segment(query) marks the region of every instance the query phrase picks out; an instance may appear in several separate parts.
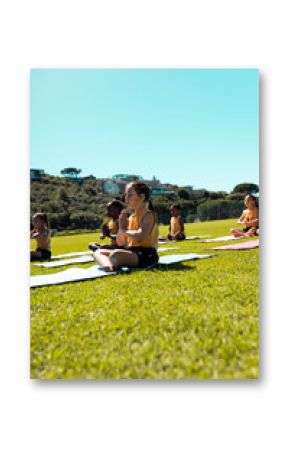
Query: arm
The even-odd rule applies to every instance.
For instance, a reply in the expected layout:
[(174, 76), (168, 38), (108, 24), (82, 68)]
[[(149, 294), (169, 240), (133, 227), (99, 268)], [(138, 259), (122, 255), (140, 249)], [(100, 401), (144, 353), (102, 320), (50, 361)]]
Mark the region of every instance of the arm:
[(245, 224), (245, 221), (244, 214), (245, 216), (244, 211), (237, 222), (239, 224)]
[(110, 237), (110, 231), (107, 224), (102, 224), (100, 228), (102, 234), (101, 234), (100, 238), (103, 239), (107, 237)]
[(40, 237), (50, 237), (51, 235), (49, 230), (45, 229), (41, 231), (35, 230), (31, 231), (31, 238), (33, 238), (37, 240), (39, 236)]
[(177, 234), (184, 233), (184, 221), (182, 217), (180, 217), (180, 227), (181, 229), (179, 233)]
[(117, 236), (117, 242), (119, 245), (118, 238), (119, 234), (121, 233), (126, 236), (131, 238), (138, 243), (145, 239), (150, 232), (151, 232), (152, 228), (154, 225), (154, 215), (151, 213), (145, 213), (147, 214), (143, 217), (142, 222), (139, 229), (137, 230), (128, 230), (120, 224), (120, 228), (119, 232)]
[(46, 235), (45, 232), (46, 231), (38, 231), (37, 229), (33, 229), (31, 232), (31, 238), (37, 238), (37, 237)]
[(259, 226), (259, 219), (258, 210), (256, 210), (254, 214), (254, 218), (253, 219), (246, 222), (247, 226)]
[(30, 233), (30, 238), (34, 238), (38, 236), (38, 232), (37, 231), (33, 229)]
[(119, 217), (119, 228), (118, 232), (116, 236), (116, 241), (117, 245), (122, 246), (124, 246), (127, 242), (127, 238), (126, 234), (121, 230), (126, 229), (127, 229), (128, 225), (128, 220), (126, 210), (124, 209), (121, 213)]
[[(112, 232), (109, 228), (109, 237), (112, 239), (116, 239), (116, 237), (119, 231), (119, 220), (117, 220), (115, 224), (116, 224), (116, 226), (117, 230), (113, 233)], [(126, 215), (126, 220), (128, 220), (127, 217), (127, 212)], [(127, 224), (127, 221), (126, 222)]]
[(184, 221), (182, 217), (181, 216), (179, 221), (180, 225), (180, 231), (176, 232), (174, 235), (174, 237), (180, 236), (179, 235), (184, 233)]

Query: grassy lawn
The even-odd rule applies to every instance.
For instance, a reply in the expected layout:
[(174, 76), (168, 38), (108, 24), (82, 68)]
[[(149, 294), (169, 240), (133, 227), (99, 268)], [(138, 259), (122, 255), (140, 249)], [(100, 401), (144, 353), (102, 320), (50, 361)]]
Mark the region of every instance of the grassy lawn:
[[(31, 289), (31, 377), (42, 379), (146, 378), (167, 379), (193, 378), (200, 379), (234, 379), (255, 378), (259, 377), (259, 344), (258, 261), (259, 249), (247, 251), (217, 251), (215, 257), (146, 271), (141, 271), (88, 281), (41, 288)], [(87, 250), (88, 241), (98, 240), (98, 233), (55, 237), (52, 240), (52, 252), (56, 254)], [(236, 219), (185, 225), (187, 235), (202, 235), (209, 234), (214, 237), (228, 234)], [(196, 252), (201, 253), (213, 252), (208, 249), (228, 242), (202, 243), (196, 241), (184, 241), (167, 245), (180, 247), (174, 253)], [(31, 263), (31, 274), (47, 274), (48, 269), (34, 267)], [(49, 269), (50, 273), (61, 271), (63, 268)], [(160, 236), (166, 232), (166, 227), (161, 227)], [(78, 265), (87, 268), (93, 264)]]

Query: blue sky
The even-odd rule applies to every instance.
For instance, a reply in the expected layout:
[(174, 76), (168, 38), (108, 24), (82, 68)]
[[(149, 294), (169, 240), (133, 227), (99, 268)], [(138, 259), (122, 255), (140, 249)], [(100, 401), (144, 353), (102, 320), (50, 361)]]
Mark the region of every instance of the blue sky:
[(68, 166), (80, 168), (84, 176), (92, 174), (98, 177), (107, 177), (119, 173), (138, 174), (147, 179), (152, 179), (153, 175), (162, 181), (182, 185), (192, 185), (196, 188), (230, 191), (239, 182), (259, 182), (259, 72), (254, 69), (32, 69), (31, 74), (31, 119), (30, 124), (31, 168), (43, 168), (48, 174), (59, 175), (61, 169)]

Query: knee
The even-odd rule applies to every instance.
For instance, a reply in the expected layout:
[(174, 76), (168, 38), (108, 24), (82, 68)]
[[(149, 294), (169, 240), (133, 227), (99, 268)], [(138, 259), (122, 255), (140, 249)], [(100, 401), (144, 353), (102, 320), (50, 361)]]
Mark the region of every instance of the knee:
[(120, 258), (121, 252), (118, 250), (113, 250), (110, 255), (109, 257), (110, 261), (113, 265), (118, 265)]

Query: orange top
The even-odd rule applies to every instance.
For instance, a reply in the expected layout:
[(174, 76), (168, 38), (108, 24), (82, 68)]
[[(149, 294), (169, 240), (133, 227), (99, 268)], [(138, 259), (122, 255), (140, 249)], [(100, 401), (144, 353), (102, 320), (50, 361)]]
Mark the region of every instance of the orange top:
[[(240, 220), (246, 222), (244, 223), (246, 226), (247, 222), (248, 222), (252, 221), (258, 218), (258, 210), (257, 208), (251, 209), (253, 210), (247, 209), (243, 210), (242, 216)], [(258, 222), (257, 225), (255, 226), (258, 226)]]
[(129, 218), (128, 230), (136, 230), (140, 229), (142, 220), (145, 215), (149, 213), (154, 215), (154, 223), (152, 228), (149, 234), (141, 241), (137, 241), (128, 236), (127, 237), (127, 242), (128, 246), (140, 247), (151, 248), (157, 248), (158, 244), (158, 226), (156, 218), (155, 213), (151, 211), (146, 210), (141, 214), (133, 213)]
[(108, 227), (110, 231), (110, 233), (116, 235), (118, 232), (118, 220), (115, 220), (111, 219), (108, 224)]
[(172, 216), (170, 222), (170, 234), (173, 235), (179, 232), (181, 232), (181, 223), (180, 221), (181, 217), (179, 216), (176, 217)]

